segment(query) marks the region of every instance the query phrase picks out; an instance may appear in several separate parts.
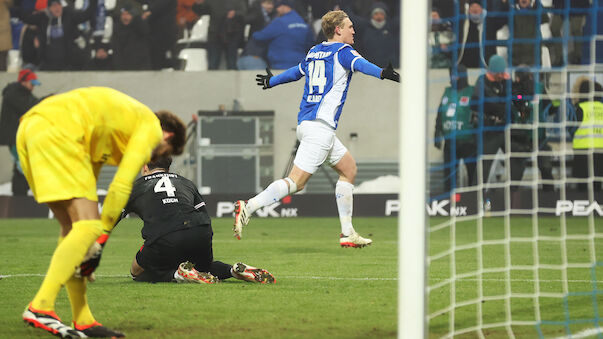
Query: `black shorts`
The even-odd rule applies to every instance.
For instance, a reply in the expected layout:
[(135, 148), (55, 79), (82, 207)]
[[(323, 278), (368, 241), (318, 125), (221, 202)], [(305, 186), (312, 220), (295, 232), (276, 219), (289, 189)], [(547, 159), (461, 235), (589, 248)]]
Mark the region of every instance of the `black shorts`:
[(151, 243), (143, 245), (136, 255), (136, 262), (149, 273), (154, 272), (172, 271), (176, 270), (179, 264), (186, 261), (194, 263), (197, 270), (203, 272), (208, 272), (213, 259), (212, 240), (213, 232), (210, 225), (202, 225), (169, 233), (157, 239)]

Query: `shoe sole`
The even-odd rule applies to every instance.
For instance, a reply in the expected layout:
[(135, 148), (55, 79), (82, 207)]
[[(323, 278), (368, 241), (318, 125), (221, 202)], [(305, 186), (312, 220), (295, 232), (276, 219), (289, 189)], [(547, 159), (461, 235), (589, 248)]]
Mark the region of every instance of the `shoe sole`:
[(203, 277), (201, 277), (193, 273), (191, 273), (179, 271), (179, 273), (186, 281), (194, 283), (203, 284), (214, 284), (217, 282), (215, 277), (212, 278), (214, 279)]
[(34, 327), (35, 328), (40, 328), (45, 330), (49, 332), (54, 335), (60, 335), (57, 330), (52, 329), (34, 319), (29, 319), (23, 318), (24, 322), (30, 326)]
[(344, 248), (362, 248), (370, 245), (373, 243), (363, 244), (358, 244), (347, 242), (343, 243), (340, 243), (340, 246)]
[[(41, 323), (37, 320), (32, 318), (23, 318), (23, 320), (26, 324), (35, 328), (39, 328), (45, 330), (54, 335), (63, 338), (81, 338), (83, 337), (78, 335), (78, 336), (67, 334), (68, 335), (63, 335), (63, 334), (58, 331), (60, 330), (53, 329)], [(63, 326), (67, 327), (67, 326), (63, 324)], [(32, 313), (31, 311), (28, 312)]]
[(178, 274), (186, 280), (186, 281), (195, 283), (204, 284), (213, 284), (218, 282), (217, 278), (210, 274), (205, 273), (196, 271), (193, 264), (189, 262), (181, 265), (178, 269)]
[(237, 273), (243, 276), (243, 273), (250, 273), (254, 275), (253, 281), (263, 284), (273, 284), (277, 282), (273, 275), (268, 272), (267, 270), (263, 269), (248, 269), (246, 265), (242, 264), (237, 264), (234, 269)]
[[(249, 219), (244, 217), (242, 214), (243, 209), (244, 208), (240, 205), (245, 203), (241, 200), (240, 200), (235, 203), (235, 221), (233, 229), (234, 233), (234, 235), (239, 241), (241, 238), (242, 228), (248, 224)], [(244, 219), (247, 219), (247, 222), (244, 221)]]

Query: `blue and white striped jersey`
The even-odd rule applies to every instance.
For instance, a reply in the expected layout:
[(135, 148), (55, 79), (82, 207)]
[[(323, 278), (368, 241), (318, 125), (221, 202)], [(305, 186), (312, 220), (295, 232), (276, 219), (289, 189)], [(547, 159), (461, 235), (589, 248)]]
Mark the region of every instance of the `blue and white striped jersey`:
[(298, 116), (298, 124), (305, 120), (322, 120), (336, 130), (351, 79), (355, 62), (359, 59), (364, 59), (350, 45), (337, 42), (324, 42), (311, 48), (305, 58), (299, 65), (299, 70), (306, 78), (304, 92), (300, 105), (300, 110)]

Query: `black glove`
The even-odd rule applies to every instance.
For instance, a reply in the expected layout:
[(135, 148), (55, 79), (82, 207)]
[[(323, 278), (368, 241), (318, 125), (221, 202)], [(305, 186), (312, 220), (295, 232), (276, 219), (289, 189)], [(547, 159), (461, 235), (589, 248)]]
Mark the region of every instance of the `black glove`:
[(270, 83), (270, 79), (273, 75), (269, 68), (266, 68), (266, 75), (258, 74), (256, 76), (256, 81), (258, 86), (263, 86), (262, 89), (266, 89), (271, 88)]
[(438, 141), (434, 141), (434, 146), (438, 149), (440, 150), (442, 146), (442, 141), (440, 140), (436, 140)]
[(94, 281), (93, 273), (99, 265), (101, 260), (102, 252), (107, 241), (109, 236), (109, 232), (105, 231), (101, 236), (100, 235), (97, 239), (90, 247), (84, 259), (80, 265), (76, 268), (75, 275), (77, 277), (89, 277), (89, 281)]
[(387, 67), (388, 68), (383, 69), (381, 75), (381, 79), (388, 79), (396, 82), (400, 82), (400, 75), (394, 70), (392, 65), (390, 61)]

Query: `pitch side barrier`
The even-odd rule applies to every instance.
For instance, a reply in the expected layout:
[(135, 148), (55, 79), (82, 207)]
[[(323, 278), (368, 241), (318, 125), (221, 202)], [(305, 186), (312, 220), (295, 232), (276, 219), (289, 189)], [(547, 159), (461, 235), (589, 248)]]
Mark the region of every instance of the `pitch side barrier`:
[[(481, 212), (486, 216), (501, 216), (505, 214), (504, 207), (504, 191), (502, 189), (491, 192), (491, 205), (489, 210), (477, 209), (477, 192), (457, 193), (445, 198), (442, 194), (433, 194), (435, 198), (425, 203), (425, 208), (428, 216), (455, 216), (459, 217), (476, 215)], [(335, 200), (331, 194), (305, 194), (286, 197), (281, 202), (262, 208), (255, 213), (259, 217), (275, 218), (314, 217), (337, 217)], [(539, 215), (546, 215), (587, 216), (592, 214), (596, 217), (603, 217), (603, 192), (595, 192), (593, 201), (589, 199), (587, 192), (573, 191), (567, 191), (565, 196), (562, 200), (558, 191), (544, 191), (539, 193), (538, 200)], [(354, 198), (354, 215), (358, 217), (372, 217), (397, 216), (400, 209), (400, 202), (397, 194), (356, 194)], [(39, 204), (31, 197), (0, 196), (0, 218), (48, 218), (53, 216), (47, 206)], [(233, 212), (233, 203), (241, 194), (216, 194), (204, 196), (211, 217), (231, 217)], [(514, 193), (511, 215), (528, 215), (532, 209), (536, 208), (532, 202), (532, 194), (528, 191), (519, 191)], [(100, 209), (105, 197), (101, 196), (99, 205)]]

